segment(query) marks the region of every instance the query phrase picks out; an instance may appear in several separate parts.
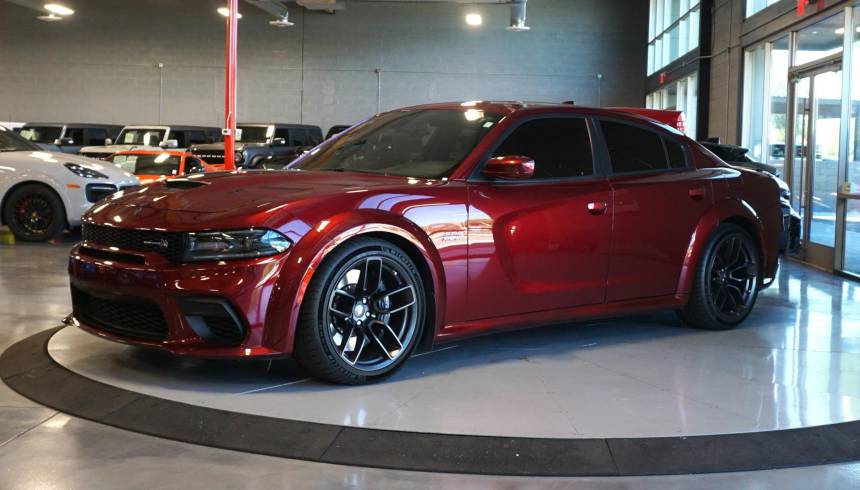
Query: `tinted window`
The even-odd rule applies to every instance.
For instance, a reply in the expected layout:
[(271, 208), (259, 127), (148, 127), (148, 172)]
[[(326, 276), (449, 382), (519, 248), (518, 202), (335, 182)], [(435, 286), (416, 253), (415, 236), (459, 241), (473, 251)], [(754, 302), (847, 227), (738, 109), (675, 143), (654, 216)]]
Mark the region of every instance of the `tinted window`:
[(303, 146), (307, 145), (307, 134), (306, 130), (302, 129), (295, 129), (290, 132), (291, 136), (291, 140), (290, 145), (293, 146)]
[(164, 138), (165, 134), (165, 130), (147, 129), (129, 129), (123, 131), (119, 136), (117, 144), (126, 145), (135, 145), (158, 146)]
[(177, 141), (177, 147), (182, 148), (187, 147), (187, 133), (189, 132), (183, 131), (171, 131), (170, 135), (168, 139), (173, 139)]
[(66, 139), (70, 138), (73, 140), (71, 144), (74, 145), (84, 145), (84, 133), (83, 129), (77, 128), (68, 128), (64, 136)]
[(533, 159), (535, 163), (534, 178), (554, 178), (588, 176), (593, 174), (593, 163), (589, 135), (585, 118), (549, 118), (530, 121), (523, 124), (507, 137), (492, 156), (527, 156)]
[(686, 153), (681, 144), (670, 139), (664, 138), (665, 145), (669, 163), (669, 167), (673, 169), (687, 168)]
[(281, 138), (286, 142), (284, 143), (289, 144), (290, 141), (289, 136), (290, 138), (290, 132), (288, 129), (284, 128), (276, 128), (274, 134), (274, 138)]
[(16, 130), (22, 137), (32, 142), (52, 144), (57, 138), (60, 138), (62, 127), (48, 127), (29, 126)]
[(92, 128), (84, 131), (84, 145), (89, 146), (104, 145), (106, 138), (108, 138), (108, 134), (105, 129), (97, 128)]
[(187, 157), (185, 162), (185, 166), (184, 170), (186, 174), (200, 173), (204, 172), (204, 168), (200, 160), (191, 157)]
[(613, 172), (620, 173), (650, 171), (669, 168), (660, 135), (656, 133), (633, 125), (608, 121), (601, 121), (601, 126), (611, 161)]
[(265, 126), (237, 126), (237, 141), (253, 143), (265, 143), (268, 141), (269, 127)]
[(200, 131), (191, 131), (187, 134), (189, 135), (188, 145), (200, 144), (204, 144), (208, 142), (208, 138), (205, 133), (206, 132)]

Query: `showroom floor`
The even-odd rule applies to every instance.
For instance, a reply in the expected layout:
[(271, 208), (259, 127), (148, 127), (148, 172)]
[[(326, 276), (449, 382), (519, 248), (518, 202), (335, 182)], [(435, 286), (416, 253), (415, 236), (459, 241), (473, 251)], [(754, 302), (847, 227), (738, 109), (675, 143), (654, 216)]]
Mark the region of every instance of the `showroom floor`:
[[(384, 384), (359, 388), (332, 387), (307, 380), (289, 364), (240, 364), (178, 361), (101, 341), (72, 329), (63, 330), (50, 341), (49, 352), (57, 362), (80, 375), (129, 390), (201, 406), (349, 426), (440, 433), (562, 438), (678, 436), (752, 432), (812, 426), (860, 419), (860, 286), (792, 263), (783, 267), (778, 283), (764, 293), (754, 314), (741, 329), (731, 332), (701, 332), (682, 329), (669, 313), (504, 334), (457, 344), (412, 360), (400, 374)], [(64, 415), (23, 398), (0, 383), (0, 488), (19, 488), (267, 487), (315, 488), (362, 487), (385, 488), (450, 487), (676, 488), (694, 485), (698, 488), (846, 488), (860, 486), (860, 463), (753, 472), (641, 478), (520, 478), (438, 474), (359, 468), (289, 460), (216, 449), (141, 435)], [(0, 349), (57, 325), (70, 310), (65, 269), (68, 242), (54, 245), (0, 245)]]

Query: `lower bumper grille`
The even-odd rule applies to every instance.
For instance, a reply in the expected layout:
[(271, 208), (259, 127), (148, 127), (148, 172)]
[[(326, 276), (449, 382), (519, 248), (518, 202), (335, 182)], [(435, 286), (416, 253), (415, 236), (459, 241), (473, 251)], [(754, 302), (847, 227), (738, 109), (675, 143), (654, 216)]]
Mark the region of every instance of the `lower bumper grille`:
[(76, 287), (72, 287), (72, 299), (75, 310), (80, 319), (86, 323), (111, 333), (124, 336), (154, 341), (161, 341), (166, 339), (168, 335), (168, 327), (162, 311), (157, 304), (150, 300), (140, 298), (122, 297), (103, 297), (90, 294)]

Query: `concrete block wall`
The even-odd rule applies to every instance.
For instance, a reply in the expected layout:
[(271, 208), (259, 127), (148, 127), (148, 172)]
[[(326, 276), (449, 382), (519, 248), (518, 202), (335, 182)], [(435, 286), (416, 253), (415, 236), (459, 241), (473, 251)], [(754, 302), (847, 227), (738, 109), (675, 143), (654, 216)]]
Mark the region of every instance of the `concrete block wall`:
[[(278, 29), (267, 25), (270, 16), (241, 1), (238, 119), (245, 121), (303, 122), (324, 127), (355, 122), (382, 110), (428, 102), (469, 99), (574, 100), (583, 105), (644, 105), (644, 96), (648, 0), (531, 0), (527, 20), (533, 31), (522, 33), (506, 32), (509, 7), (497, 5), (465, 5), (461, 3), (427, 3), (347, 2), (347, 8), (332, 15), (291, 7), (292, 28)], [(111, 0), (75, 0), (76, 15), (66, 21), (48, 24), (36, 20), (36, 12), (12, 3), (0, 1), (0, 121), (68, 121), (220, 125), (223, 117), (224, 20), (214, 10), (224, 3), (216, 0), (149, 0), (145, 2), (118, 2)], [(477, 29), (464, 25), (466, 12), (481, 12), (485, 23)]]

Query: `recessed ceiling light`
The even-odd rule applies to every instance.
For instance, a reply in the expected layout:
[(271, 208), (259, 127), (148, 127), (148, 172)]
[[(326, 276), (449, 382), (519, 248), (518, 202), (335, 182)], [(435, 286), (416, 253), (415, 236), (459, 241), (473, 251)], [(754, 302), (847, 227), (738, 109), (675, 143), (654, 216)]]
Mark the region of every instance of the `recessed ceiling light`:
[(483, 21), (482, 16), (476, 13), (468, 13), (465, 18), (467, 25), (472, 26), (478, 26), (482, 25)]
[(74, 14), (75, 12), (71, 9), (63, 5), (54, 3), (51, 3), (44, 5), (45, 10), (46, 10), (52, 14), (55, 14), (61, 16), (69, 16)]
[[(217, 12), (224, 17), (229, 17), (230, 13), (230, 10), (226, 7), (221, 7), (217, 9)], [(237, 13), (237, 19), (241, 19), (243, 16), (241, 13)]]

